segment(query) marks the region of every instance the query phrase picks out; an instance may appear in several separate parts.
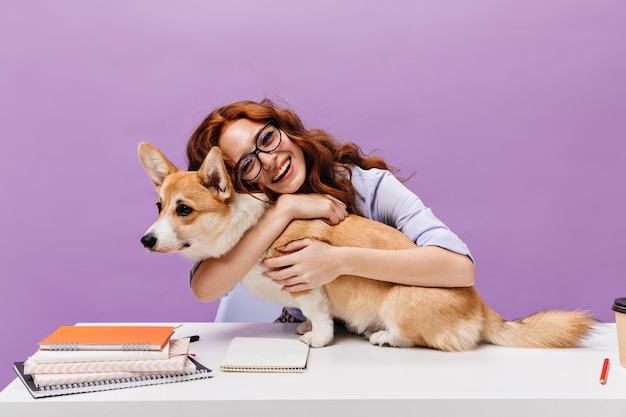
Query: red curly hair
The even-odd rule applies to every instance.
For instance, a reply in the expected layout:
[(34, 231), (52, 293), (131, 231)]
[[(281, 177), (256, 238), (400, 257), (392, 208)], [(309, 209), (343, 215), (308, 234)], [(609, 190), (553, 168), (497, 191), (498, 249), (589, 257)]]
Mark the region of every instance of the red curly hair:
[[(307, 175), (303, 188), (322, 194), (329, 194), (347, 204), (349, 212), (355, 212), (356, 193), (352, 184), (349, 165), (355, 165), (365, 169), (375, 168), (391, 170), (382, 158), (370, 155), (364, 155), (360, 147), (353, 143), (339, 143), (328, 133), (319, 129), (307, 130), (296, 113), (288, 109), (277, 107), (270, 99), (265, 99), (260, 102), (242, 101), (223, 106), (211, 112), (195, 130), (188, 141), (187, 147), (188, 169), (193, 172), (199, 169), (205, 157), (213, 146), (218, 146), (221, 135), (230, 123), (243, 118), (263, 124), (271, 120), (303, 151), (306, 163)], [(234, 174), (235, 161), (225, 160), (237, 192), (264, 192), (273, 202), (278, 198), (277, 194), (257, 184), (240, 181)]]

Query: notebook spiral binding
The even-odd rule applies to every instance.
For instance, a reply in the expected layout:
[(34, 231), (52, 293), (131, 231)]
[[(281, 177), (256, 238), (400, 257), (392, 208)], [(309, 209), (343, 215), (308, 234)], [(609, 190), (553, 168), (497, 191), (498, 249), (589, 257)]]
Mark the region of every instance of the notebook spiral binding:
[(126, 343), (119, 345), (96, 345), (87, 347), (78, 343), (69, 342), (67, 343), (59, 343), (51, 344), (46, 347), (47, 350), (56, 351), (68, 351), (91, 350), (113, 350), (111, 349), (126, 351), (146, 351), (151, 350), (150, 344), (146, 343)]
[(186, 377), (193, 375), (197, 376), (207, 374), (212, 371), (209, 369), (198, 369), (197, 371), (189, 373), (181, 372), (183, 373), (147, 375), (140, 377), (117, 379), (113, 380), (97, 381), (78, 383), (38, 387), (42, 391), (50, 391), (67, 390), (89, 388), (93, 388), (105, 386), (111, 386), (111, 388), (118, 386), (122, 387), (123, 384), (144, 383), (150, 382), (155, 383), (159, 383), (182, 382), (186, 380)]

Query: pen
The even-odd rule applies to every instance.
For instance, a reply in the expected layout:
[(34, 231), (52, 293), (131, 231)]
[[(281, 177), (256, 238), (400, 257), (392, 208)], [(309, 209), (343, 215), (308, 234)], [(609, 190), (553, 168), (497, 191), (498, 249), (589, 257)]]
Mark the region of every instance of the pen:
[(602, 369), (600, 377), (600, 382), (602, 385), (606, 384), (608, 376), (609, 364), (609, 358), (605, 358), (604, 360)]
[(190, 343), (198, 341), (200, 338), (200, 336), (196, 335), (192, 335), (194, 336), (189, 336), (185, 337), (190, 339)]

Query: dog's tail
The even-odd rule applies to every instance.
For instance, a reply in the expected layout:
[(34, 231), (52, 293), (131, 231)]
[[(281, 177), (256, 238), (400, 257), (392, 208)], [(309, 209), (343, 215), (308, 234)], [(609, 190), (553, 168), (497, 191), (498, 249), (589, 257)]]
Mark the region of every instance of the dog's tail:
[(481, 335), (484, 341), (500, 346), (534, 348), (569, 348), (578, 346), (584, 337), (590, 333), (596, 321), (588, 313), (581, 311), (571, 311), (551, 310), (539, 312), (522, 319), (507, 321), (485, 304), (485, 323)]

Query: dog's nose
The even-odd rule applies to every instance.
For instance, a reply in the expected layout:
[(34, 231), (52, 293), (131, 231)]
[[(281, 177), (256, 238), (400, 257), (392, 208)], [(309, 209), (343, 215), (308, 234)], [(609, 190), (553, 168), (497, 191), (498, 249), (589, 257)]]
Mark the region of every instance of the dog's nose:
[(141, 238), (141, 242), (145, 248), (150, 249), (154, 248), (157, 242), (157, 238), (152, 234), (146, 234)]

